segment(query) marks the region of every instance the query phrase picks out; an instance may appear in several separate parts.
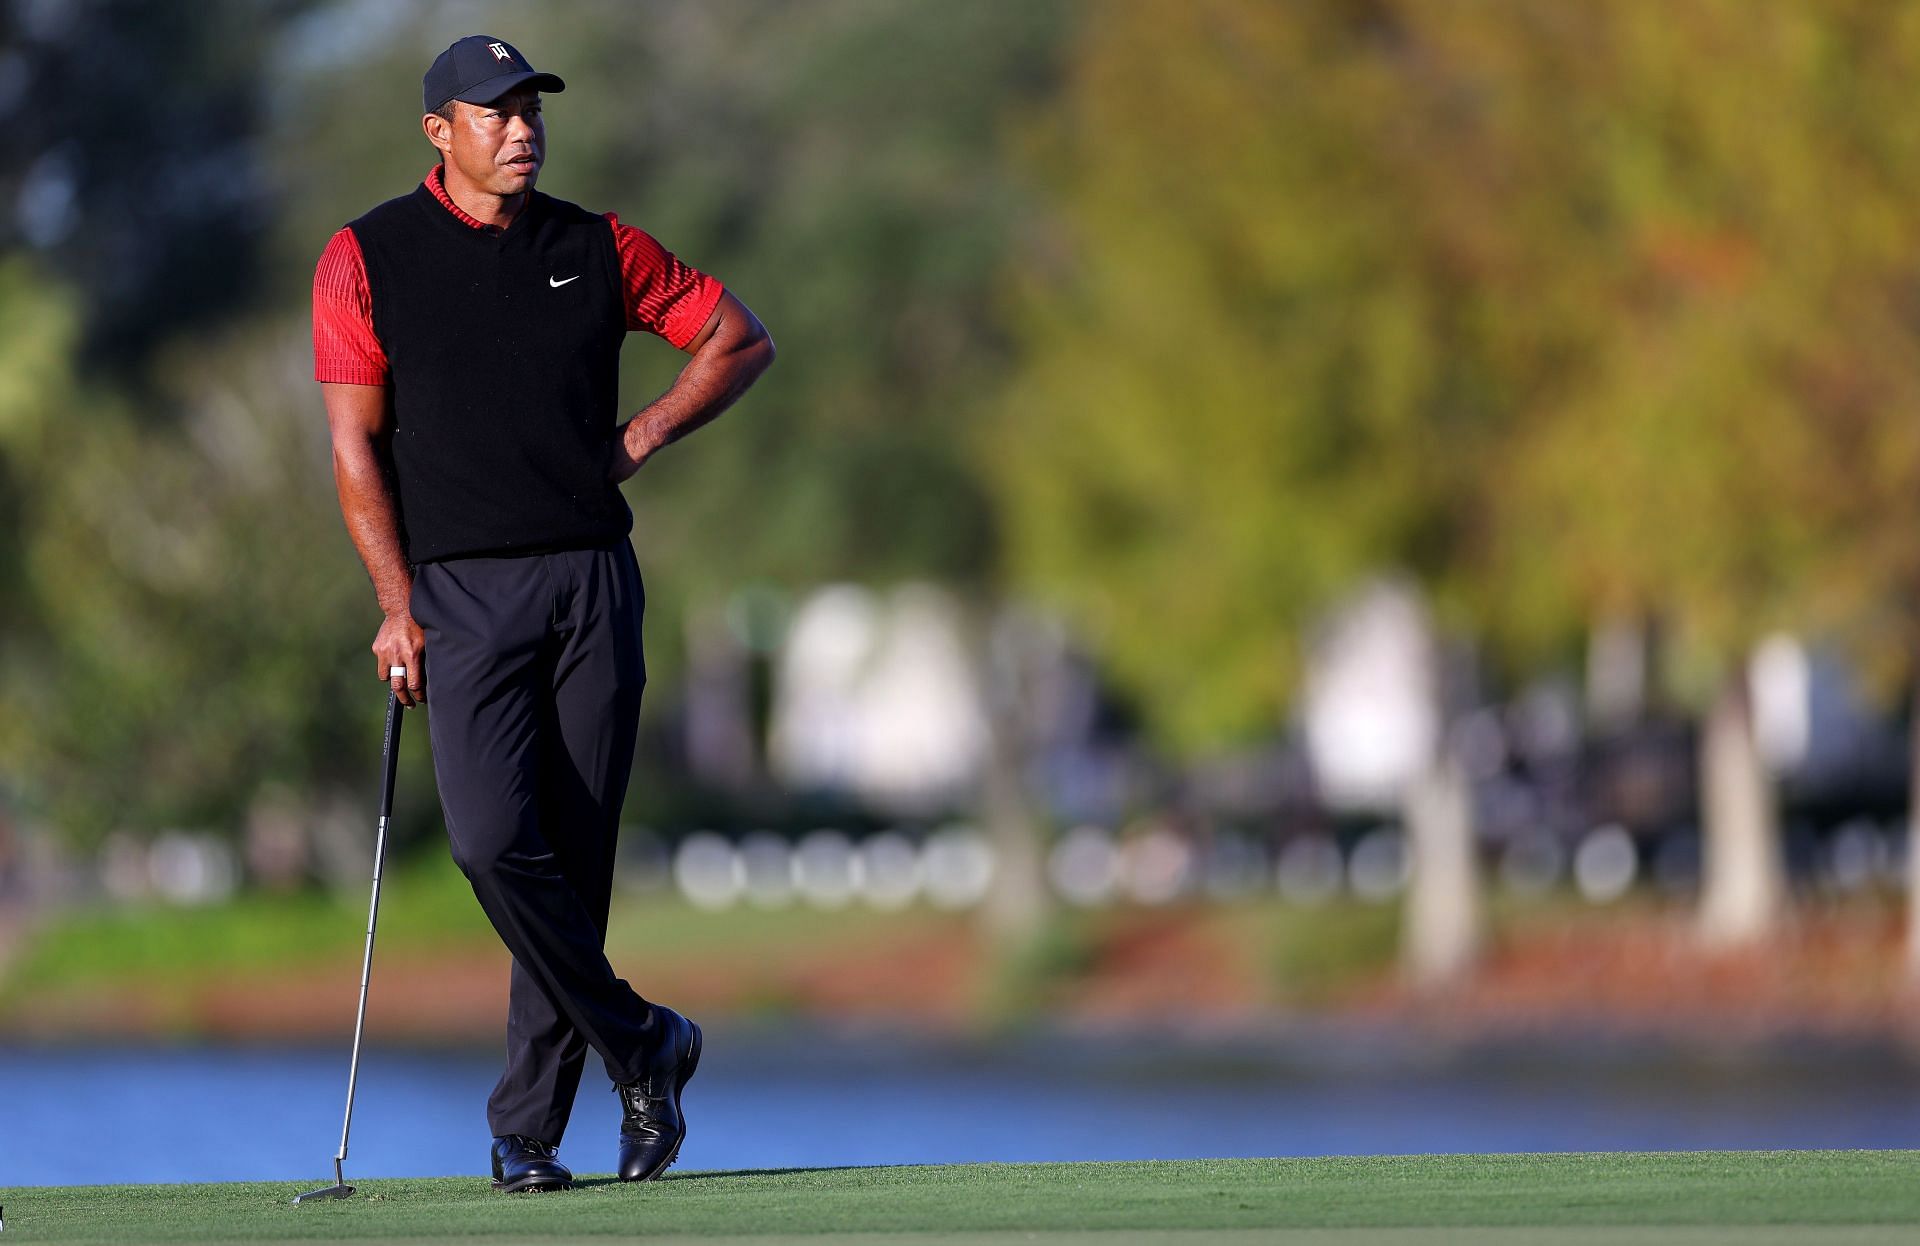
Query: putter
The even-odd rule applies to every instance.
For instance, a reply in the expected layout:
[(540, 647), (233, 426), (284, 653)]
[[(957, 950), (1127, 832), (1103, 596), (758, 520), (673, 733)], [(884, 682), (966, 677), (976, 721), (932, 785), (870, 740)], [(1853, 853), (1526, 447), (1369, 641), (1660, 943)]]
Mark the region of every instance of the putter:
[(372, 880), (372, 890), (347, 1087), (345, 1113), (339, 1146), (334, 1161), (336, 1184), (298, 1195), (291, 1201), (296, 1205), (306, 1202), (349, 1198), (356, 1188), (345, 1183), (343, 1166), (348, 1150), (348, 1142), (357, 1076), (379, 902), (381, 875), (397, 767), (397, 748), (402, 722), (402, 710), (396, 694), (390, 691), (387, 711), (383, 757), (383, 776)]

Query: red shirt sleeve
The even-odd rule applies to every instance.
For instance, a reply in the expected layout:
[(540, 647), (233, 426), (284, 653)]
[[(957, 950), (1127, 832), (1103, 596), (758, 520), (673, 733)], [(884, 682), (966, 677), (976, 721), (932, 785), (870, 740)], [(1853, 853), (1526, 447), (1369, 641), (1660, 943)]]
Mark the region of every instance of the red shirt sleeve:
[(628, 329), (653, 332), (677, 348), (683, 348), (701, 331), (725, 289), (718, 280), (683, 263), (642, 229), (619, 223), (616, 213), (605, 213), (614, 231), (624, 288)]
[(312, 328), (316, 381), (384, 386), (389, 380), (388, 360), (373, 327), (370, 292), (362, 252), (351, 230), (343, 227), (330, 239), (317, 265), (312, 294)]

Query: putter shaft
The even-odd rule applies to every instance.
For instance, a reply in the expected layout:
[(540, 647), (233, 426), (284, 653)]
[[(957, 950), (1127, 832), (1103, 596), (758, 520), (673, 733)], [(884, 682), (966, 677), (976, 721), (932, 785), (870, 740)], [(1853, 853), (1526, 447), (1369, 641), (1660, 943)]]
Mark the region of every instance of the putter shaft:
[(292, 1201), (296, 1204), (309, 1200), (341, 1199), (351, 1196), (355, 1188), (345, 1184), (343, 1166), (346, 1158), (357, 1082), (357, 1069), (360, 1056), (380, 895), (381, 881), (397, 767), (397, 748), (400, 732), (402, 710), (396, 694), (389, 692), (383, 752), (383, 773), (370, 902), (341, 1136), (334, 1162), (336, 1175), (336, 1185), (299, 1195)]

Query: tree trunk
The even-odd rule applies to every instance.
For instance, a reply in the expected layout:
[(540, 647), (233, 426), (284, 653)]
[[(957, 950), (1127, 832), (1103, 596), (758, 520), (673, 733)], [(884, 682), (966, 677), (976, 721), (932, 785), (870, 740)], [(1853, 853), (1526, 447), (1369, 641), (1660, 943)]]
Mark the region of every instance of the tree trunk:
[(1403, 972), (1416, 990), (1431, 991), (1455, 984), (1472, 972), (1483, 944), (1483, 906), (1477, 861), (1471, 786), (1455, 751), (1443, 743), (1432, 766), (1409, 789), (1403, 802), (1412, 867), (1403, 918), (1401, 957)]
[(1603, 733), (1623, 730), (1641, 719), (1646, 707), (1651, 669), (1651, 640), (1647, 624), (1636, 616), (1609, 616), (1596, 620), (1590, 627), (1586, 671), (1586, 701), (1590, 723)]
[(1700, 768), (1703, 827), (1703, 885), (1697, 933), (1708, 947), (1725, 948), (1755, 944), (1776, 933), (1785, 915), (1786, 881), (1774, 789), (1756, 741), (1747, 666), (1743, 662), (1718, 695), (1705, 721), (1701, 737)]
[(984, 924), (993, 941), (1005, 945), (1020, 945), (1038, 934), (1044, 923), (1048, 907), (1040, 845), (1040, 828), (1027, 795), (1019, 757), (996, 740), (991, 746), (983, 795), (983, 814), (995, 861), (994, 883), (981, 910)]
[(752, 654), (735, 638), (720, 607), (689, 607), (685, 618), (684, 739), (688, 769), (695, 778), (738, 794), (753, 786), (760, 770), (760, 733), (754, 720), (752, 690)]
[(1003, 614), (996, 619), (990, 607), (972, 612), (971, 628), (982, 714), (987, 737), (979, 807), (994, 858), (993, 883), (980, 911), (983, 927), (994, 942), (1004, 947), (1022, 946), (1040, 933), (1048, 914), (1049, 898), (1044, 875), (1041, 820), (1029, 791), (1026, 771), (1030, 706), (1024, 693), (1037, 653), (1027, 630)]
[(1907, 852), (1906, 867), (1908, 890), (1907, 968), (1910, 986), (1920, 990), (1920, 671), (1916, 671), (1911, 691), (1912, 703), (1909, 750), (1909, 806), (1907, 818)]

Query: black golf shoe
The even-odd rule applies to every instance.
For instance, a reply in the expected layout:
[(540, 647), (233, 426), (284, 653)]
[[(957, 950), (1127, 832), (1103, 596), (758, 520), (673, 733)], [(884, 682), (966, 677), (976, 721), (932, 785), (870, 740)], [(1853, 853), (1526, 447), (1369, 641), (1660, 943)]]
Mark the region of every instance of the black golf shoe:
[(676, 1160), (687, 1129), (680, 1105), (681, 1092), (697, 1068), (702, 1044), (701, 1027), (674, 1011), (656, 1003), (657, 1014), (662, 1023), (662, 1042), (656, 1049), (649, 1073), (637, 1082), (614, 1085), (622, 1105), (618, 1175), (622, 1181), (647, 1181), (657, 1177)]
[(523, 1135), (511, 1134), (494, 1137), (492, 1149), (493, 1188), (507, 1192), (539, 1192), (570, 1189), (572, 1181), (572, 1173), (557, 1157), (557, 1148)]

